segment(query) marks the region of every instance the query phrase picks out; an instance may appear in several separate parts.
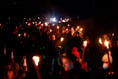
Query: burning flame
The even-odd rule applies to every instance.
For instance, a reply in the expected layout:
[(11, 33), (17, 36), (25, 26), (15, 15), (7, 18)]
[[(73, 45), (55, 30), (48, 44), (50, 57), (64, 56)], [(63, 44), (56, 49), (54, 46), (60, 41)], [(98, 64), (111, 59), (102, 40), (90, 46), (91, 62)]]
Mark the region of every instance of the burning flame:
[(36, 66), (38, 66), (40, 59), (40, 57), (38, 56), (33, 56), (33, 58), (31, 59), (33, 59)]

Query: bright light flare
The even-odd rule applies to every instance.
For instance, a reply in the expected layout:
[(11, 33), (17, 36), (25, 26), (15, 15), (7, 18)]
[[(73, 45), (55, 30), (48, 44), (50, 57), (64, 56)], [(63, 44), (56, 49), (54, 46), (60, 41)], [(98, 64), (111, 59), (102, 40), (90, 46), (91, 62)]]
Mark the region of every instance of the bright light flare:
[(102, 39), (100, 37), (99, 40), (98, 40), (101, 45), (102, 43)]
[(108, 49), (109, 47), (109, 41), (105, 40), (104, 43), (104, 44)]
[(87, 47), (87, 41), (83, 41), (83, 46), (86, 47)]
[(69, 27), (70, 25), (71, 24), (66, 25)]
[(61, 37), (60, 40), (62, 43), (64, 41), (64, 37)]
[(38, 66), (40, 59), (40, 57), (38, 56), (33, 56), (32, 58), (36, 66)]
[(53, 22), (57, 22), (57, 19), (55, 17), (50, 19), (52, 23)]

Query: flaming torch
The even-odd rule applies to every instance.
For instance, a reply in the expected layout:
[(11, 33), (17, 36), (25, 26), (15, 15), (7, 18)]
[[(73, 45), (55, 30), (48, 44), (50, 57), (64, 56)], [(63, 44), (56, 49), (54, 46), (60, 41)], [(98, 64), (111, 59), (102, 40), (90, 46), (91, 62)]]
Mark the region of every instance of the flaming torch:
[(83, 46), (82, 59), (81, 63), (82, 65), (82, 69), (84, 69), (87, 73), (88, 71), (88, 70), (86, 66), (87, 65), (83, 63), (85, 51), (85, 49), (87, 46), (87, 40), (83, 41)]
[(34, 62), (35, 69), (38, 77), (38, 79), (42, 79), (41, 78), (38, 66), (40, 61), (40, 57), (38, 56), (33, 56), (32, 59)]
[(103, 39), (99, 38), (99, 43), (102, 44), (102, 40)]
[(105, 40), (104, 43), (104, 44), (109, 50), (109, 41)]

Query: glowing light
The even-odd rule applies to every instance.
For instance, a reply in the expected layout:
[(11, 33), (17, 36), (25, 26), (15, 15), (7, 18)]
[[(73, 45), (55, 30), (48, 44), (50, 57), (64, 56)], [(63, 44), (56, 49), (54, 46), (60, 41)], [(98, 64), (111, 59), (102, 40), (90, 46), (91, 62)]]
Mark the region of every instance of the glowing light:
[(62, 20), (62, 22), (67, 22), (64, 20)]
[(29, 22), (24, 22), (27, 24)]
[(68, 28), (66, 28), (66, 31), (68, 31)]
[(52, 32), (52, 29), (50, 29), (50, 32)]
[(21, 37), (21, 34), (18, 34), (18, 37)]
[(45, 22), (45, 26), (48, 26), (48, 24), (49, 23)]
[(12, 48), (11, 55), (12, 62), (14, 62), (14, 55), (13, 50)]
[(31, 23), (28, 23), (28, 26), (31, 26)]
[(113, 36), (116, 34), (112, 33), (112, 37)]
[(108, 63), (103, 63), (103, 69), (108, 69), (109, 65)]
[(33, 25), (35, 22), (32, 22)]
[(55, 24), (52, 24), (52, 26), (55, 26)]
[(27, 34), (27, 33), (25, 31), (24, 36), (25, 38)]
[(64, 37), (61, 37), (60, 41), (63, 42), (64, 41)]
[(57, 29), (59, 29), (59, 26), (57, 26)]
[(32, 58), (36, 66), (38, 66), (40, 59), (40, 57), (38, 56), (33, 56)]
[(79, 27), (81, 26), (77, 26), (77, 29), (81, 28)]
[(69, 27), (70, 25), (71, 24), (66, 25)]
[(26, 19), (25, 17), (24, 19)]
[(55, 17), (50, 19), (52, 23), (53, 22), (57, 22), (57, 19)]
[(41, 24), (42, 27), (44, 24)]
[(87, 47), (87, 41), (83, 41), (83, 46), (86, 47)]
[(23, 66), (25, 67), (25, 71), (28, 71), (27, 66), (26, 56), (23, 56), (23, 60), (24, 60)]
[(61, 21), (58, 22), (61, 23)]
[(37, 24), (41, 24), (41, 20), (40, 22)]
[(109, 47), (109, 41), (105, 40), (104, 43), (104, 44), (108, 49)]
[(77, 26), (76, 31), (81, 27), (79, 26)]
[(83, 30), (83, 28), (80, 28), (80, 32), (84, 31)]
[(103, 39), (99, 38), (99, 43), (102, 44), (102, 40)]

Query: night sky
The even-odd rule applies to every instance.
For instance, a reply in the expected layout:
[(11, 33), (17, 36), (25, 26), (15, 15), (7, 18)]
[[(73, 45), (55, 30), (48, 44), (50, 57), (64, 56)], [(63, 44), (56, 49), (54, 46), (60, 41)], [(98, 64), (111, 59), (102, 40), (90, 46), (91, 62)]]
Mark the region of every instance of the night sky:
[(59, 16), (67, 15), (72, 16), (81, 16), (86, 17), (90, 16), (103, 15), (109, 15), (116, 14), (117, 10), (117, 4), (116, 2), (112, 0), (113, 1), (103, 0), (0, 0), (0, 5), (1, 13), (2, 15), (0, 16), (5, 15), (23, 15), (23, 16), (39, 14), (57, 14)]

